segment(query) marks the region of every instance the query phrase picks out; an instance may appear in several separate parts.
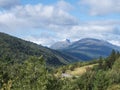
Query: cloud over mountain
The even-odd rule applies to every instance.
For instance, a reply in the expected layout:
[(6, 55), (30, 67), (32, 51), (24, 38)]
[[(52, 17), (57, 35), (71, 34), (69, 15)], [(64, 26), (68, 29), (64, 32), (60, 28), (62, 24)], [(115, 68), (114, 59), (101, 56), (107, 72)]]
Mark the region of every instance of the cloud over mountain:
[[(96, 0), (81, 0), (80, 4), (79, 5), (66, 0), (61, 0), (54, 2), (56, 3), (48, 4), (44, 4), (40, 2), (36, 4), (28, 4), (30, 3), (24, 4), (20, 4), (20, 0), (12, 0), (10, 3), (10, 0), (1, 0), (0, 3), (0, 7), (3, 9), (0, 9), (0, 32), (3, 32), (18, 36), (24, 39), (35, 42), (36, 43), (46, 45), (48, 46), (54, 43), (54, 42), (63, 40), (69, 37), (72, 41), (87, 37), (88, 37), (107, 40), (111, 42), (113, 42), (118, 45), (119, 43), (118, 44), (120, 38), (119, 34), (120, 28), (120, 24), (119, 15), (117, 15), (117, 19), (113, 17), (112, 18), (110, 17), (106, 19), (104, 19), (104, 14), (117, 13), (119, 13), (119, 1), (117, 0), (105, 0), (107, 1), (100, 0), (102, 1)], [(80, 12), (78, 9), (80, 8), (78, 7), (82, 7), (85, 12), (89, 11), (91, 15), (88, 14), (84, 17), (84, 12)], [(87, 21), (88, 17), (93, 18), (92, 20), (88, 20)], [(81, 19), (86, 18), (84, 22), (84, 20), (82, 21)], [(81, 13), (82, 15), (83, 13), (83, 17), (81, 17)], [(78, 15), (81, 18), (79, 18), (77, 17)], [(103, 15), (102, 17), (98, 15)], [(103, 19), (101, 21), (100, 17), (101, 18)], [(80, 14), (76, 14), (76, 13), (80, 13)], [(77, 1), (73, 1), (76, 2), (77, 4)], [(111, 7), (115, 6), (114, 7), (114, 8)]]

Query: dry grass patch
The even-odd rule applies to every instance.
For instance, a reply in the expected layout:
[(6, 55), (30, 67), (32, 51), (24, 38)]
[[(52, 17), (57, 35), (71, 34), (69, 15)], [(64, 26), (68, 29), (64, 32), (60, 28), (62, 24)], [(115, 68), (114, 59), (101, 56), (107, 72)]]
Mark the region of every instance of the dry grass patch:
[(73, 71), (67, 70), (66, 73), (74, 76), (81, 75), (83, 74), (88, 70), (92, 68), (94, 68), (92, 67), (99, 64), (91, 64), (93, 65), (88, 65), (81, 67), (75, 68)]
[(116, 84), (118, 85), (113, 85), (107, 88), (109, 89), (106, 90), (120, 90), (120, 84)]

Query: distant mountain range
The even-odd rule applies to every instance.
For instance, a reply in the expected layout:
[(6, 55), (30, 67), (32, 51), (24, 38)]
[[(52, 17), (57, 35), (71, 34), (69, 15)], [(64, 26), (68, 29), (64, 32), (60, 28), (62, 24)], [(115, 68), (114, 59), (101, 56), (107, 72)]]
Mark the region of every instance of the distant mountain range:
[(100, 56), (105, 57), (109, 55), (113, 49), (118, 50), (116, 51), (120, 51), (120, 47), (119, 47), (108, 42), (103, 40), (101, 40), (90, 38), (85, 38), (74, 42), (70, 42), (70, 43), (66, 45), (65, 44), (67, 41), (62, 42), (58, 42), (52, 45), (51, 48), (57, 50), (61, 52), (65, 52), (64, 53), (71, 56), (77, 60), (89, 60), (94, 59), (100, 57)]
[(72, 56), (67, 55), (55, 50), (50, 49), (46, 47), (44, 47), (40, 45), (38, 45), (34, 43), (20, 39), (9, 35), (4, 33), (0, 33), (0, 61), (3, 58), (10, 58), (15, 61), (20, 62), (22, 62), (27, 59), (31, 56), (39, 56), (43, 55), (45, 60), (46, 60), (47, 64), (50, 65), (57, 66), (67, 64), (75, 61), (74, 58), (70, 57)]
[(110, 43), (106, 41), (96, 39), (88, 38), (82, 39), (78, 41), (74, 42), (72, 42), (68, 39), (65, 40), (67, 41), (58, 42), (51, 46), (52, 49), (27, 41), (20, 39), (16, 37), (14, 37), (4, 33), (0, 33), (0, 60), (4, 59), (7, 60), (4, 58), (9, 58), (13, 60), (13, 61), (22, 62), (27, 59), (31, 56), (39, 56), (43, 55), (44, 58), (49, 66), (56, 66), (68, 64), (73, 62), (82, 61), (90, 60), (100, 57), (98, 56), (102, 56), (105, 57), (109, 55), (113, 49), (120, 51), (120, 47), (113, 45)]

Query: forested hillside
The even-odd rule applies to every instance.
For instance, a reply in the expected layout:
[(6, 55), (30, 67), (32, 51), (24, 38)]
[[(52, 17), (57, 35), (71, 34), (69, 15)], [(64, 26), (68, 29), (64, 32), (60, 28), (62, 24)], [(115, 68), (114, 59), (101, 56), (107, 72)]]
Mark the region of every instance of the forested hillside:
[(9, 35), (2, 33), (0, 33), (0, 58), (4, 58), (3, 59), (5, 58), (10, 59), (16, 62), (20, 62), (20, 63), (28, 58), (28, 57), (33, 56), (38, 56), (38, 57), (42, 55), (43, 55), (43, 56), (46, 61), (48, 65), (58, 66), (59, 65), (63, 65), (67, 64), (71, 62), (74, 62), (74, 59), (70, 56), (66, 55), (54, 50), (52, 50), (46, 47), (44, 47), (40, 45), (38, 45), (34, 43), (26, 41), (23, 40)]

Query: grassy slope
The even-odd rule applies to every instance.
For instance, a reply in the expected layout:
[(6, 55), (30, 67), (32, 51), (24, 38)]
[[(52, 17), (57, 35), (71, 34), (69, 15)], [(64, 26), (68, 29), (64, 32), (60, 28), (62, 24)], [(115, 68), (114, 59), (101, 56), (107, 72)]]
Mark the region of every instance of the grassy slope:
[[(82, 65), (77, 66), (73, 64), (68, 65), (66, 66), (60, 67), (58, 68), (56, 73), (55, 74), (56, 77), (61, 77), (63, 73), (62, 71), (64, 70), (63, 68), (67, 68), (65, 69), (64, 73), (65, 74), (72, 77), (76, 76), (74, 77), (79, 76), (80, 76), (87, 72), (87, 70), (91, 69), (95, 66), (99, 64), (97, 62), (93, 63), (87, 62), (83, 62), (85, 63), (79, 63)], [(69, 67), (72, 65), (72, 66), (76, 66), (72, 71)]]
[(68, 69), (65, 73), (69, 74), (73, 76), (79, 76), (84, 74), (87, 70), (88, 69), (92, 68), (96, 65), (98, 64), (90, 64), (92, 65), (87, 65), (80, 67), (75, 68), (73, 71), (69, 70)]

